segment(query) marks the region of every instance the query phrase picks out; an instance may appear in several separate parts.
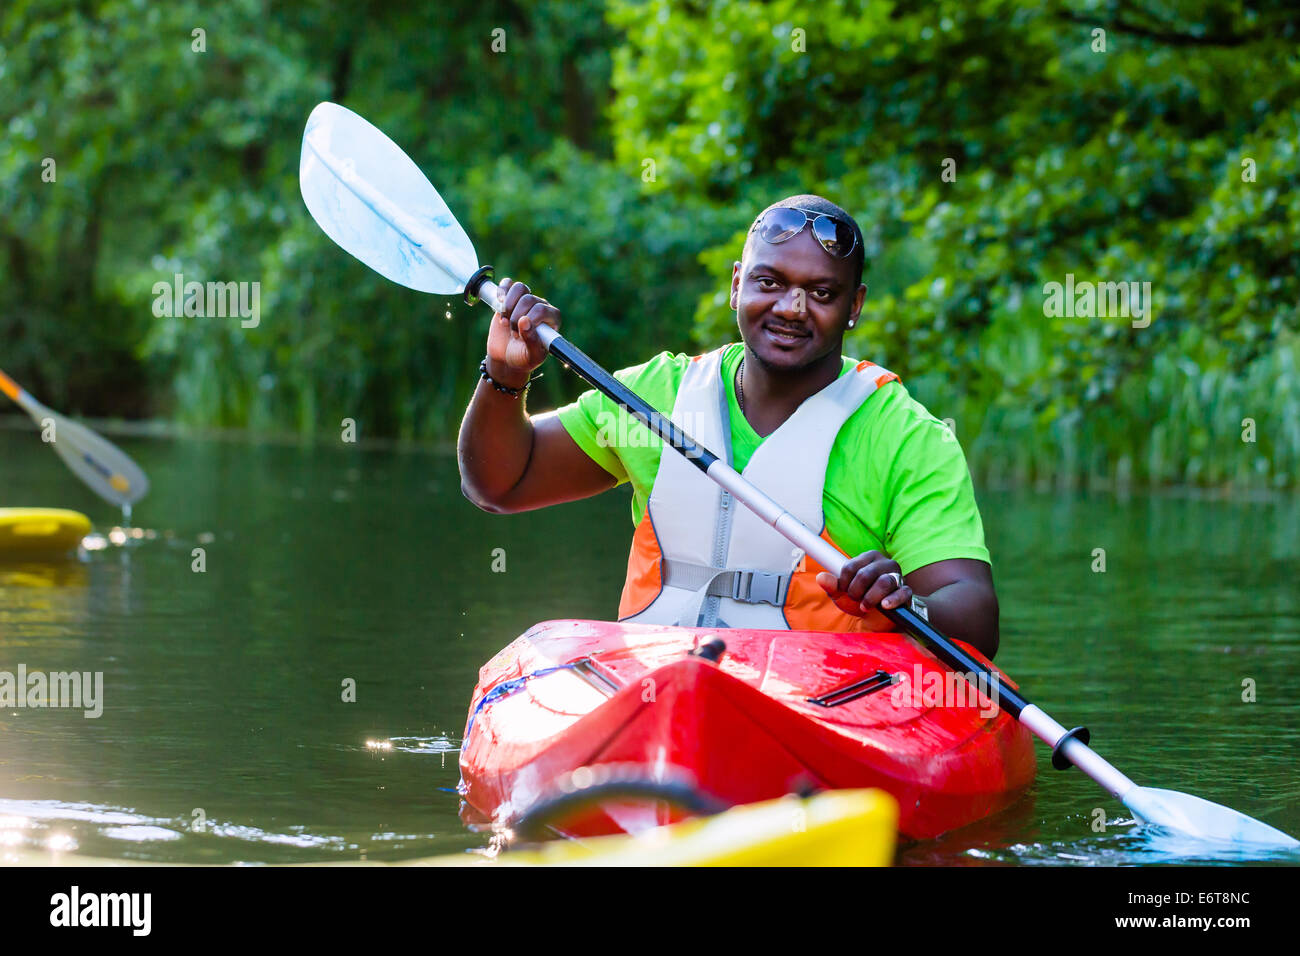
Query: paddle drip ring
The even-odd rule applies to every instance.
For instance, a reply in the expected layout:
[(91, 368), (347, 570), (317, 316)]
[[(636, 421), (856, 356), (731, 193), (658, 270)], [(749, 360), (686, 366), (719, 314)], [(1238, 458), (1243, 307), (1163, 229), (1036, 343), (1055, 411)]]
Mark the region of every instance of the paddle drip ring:
[(472, 306), (478, 302), (477, 293), (483, 282), (489, 280), (494, 280), (493, 265), (484, 265), (475, 271), (465, 285), (464, 298), (467, 305)]
[(1063, 752), (1063, 748), (1067, 741), (1078, 738), (1085, 745), (1090, 742), (1090, 731), (1084, 726), (1079, 726), (1070, 730), (1058, 740), (1052, 751), (1052, 766), (1058, 770), (1066, 770), (1074, 766)]

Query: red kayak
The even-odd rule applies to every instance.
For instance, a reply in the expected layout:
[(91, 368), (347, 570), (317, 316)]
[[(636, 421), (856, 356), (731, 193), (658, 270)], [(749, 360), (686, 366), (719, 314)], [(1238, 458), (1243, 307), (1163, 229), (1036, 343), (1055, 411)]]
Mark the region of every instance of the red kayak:
[[(898, 799), (902, 836), (922, 840), (970, 823), (1008, 806), (1035, 777), (1035, 758), (1029, 732), (904, 635), (686, 628), (561, 619), (536, 625), (483, 666), (471, 705), (460, 760), (466, 819), (509, 825), (577, 768), (611, 765), (641, 767), (650, 778), (687, 774), (703, 793), (725, 804), (744, 804), (813, 789), (879, 787)], [(573, 836), (645, 829), (677, 818), (664, 803), (626, 801), (603, 806), (558, 830)], [(726, 643), (717, 662), (691, 652), (714, 637)]]

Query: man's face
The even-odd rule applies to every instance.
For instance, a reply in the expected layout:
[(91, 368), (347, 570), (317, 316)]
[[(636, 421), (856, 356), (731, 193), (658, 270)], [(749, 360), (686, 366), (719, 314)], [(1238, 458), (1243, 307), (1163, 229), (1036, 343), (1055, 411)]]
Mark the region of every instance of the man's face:
[(730, 306), (737, 311), (738, 324), (744, 342), (759, 361), (767, 368), (794, 371), (805, 368), (833, 353), (839, 355), (842, 338), (848, 322), (858, 317), (865, 293), (865, 285), (855, 286), (851, 259), (833, 259), (815, 239), (808, 228), (794, 237), (774, 245), (752, 235), (746, 245), (742, 260), (734, 265)]

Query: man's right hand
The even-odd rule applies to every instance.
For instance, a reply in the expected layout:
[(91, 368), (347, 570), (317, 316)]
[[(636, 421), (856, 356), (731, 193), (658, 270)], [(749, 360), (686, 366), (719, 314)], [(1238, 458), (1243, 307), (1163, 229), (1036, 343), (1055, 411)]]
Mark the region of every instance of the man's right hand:
[[(468, 499), (485, 511), (502, 515), (589, 497), (616, 485), (616, 478), (578, 446), (554, 411), (530, 417), (521, 397), (507, 397), (481, 381), (475, 388), (461, 426), (457, 447), (463, 491)], [(543, 323), (559, 330), (560, 311), (531, 293), (526, 285), (504, 278), (500, 282), (501, 310), (493, 317), (487, 343), (487, 373), (496, 382), (510, 388), (522, 388), (548, 355), (536, 332)]]
[(559, 331), (561, 316), (558, 309), (538, 296), (532, 294), (526, 284), (503, 277), (498, 284), (503, 296), (502, 309), (493, 316), (487, 342), (487, 371), (494, 381), (511, 388), (520, 388), (527, 382), (532, 372), (542, 364), (548, 354), (537, 335), (538, 325), (545, 323)]

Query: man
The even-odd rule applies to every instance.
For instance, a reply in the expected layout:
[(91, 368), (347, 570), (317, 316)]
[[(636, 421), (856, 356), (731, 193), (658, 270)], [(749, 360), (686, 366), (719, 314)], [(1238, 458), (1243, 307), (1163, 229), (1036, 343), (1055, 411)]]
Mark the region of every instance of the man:
[(866, 291), (862, 231), (844, 210), (820, 196), (798, 195), (773, 204), (756, 219), (731, 277), (731, 301), (742, 341), (698, 357), (661, 353), (645, 364), (617, 372), (617, 377), (811, 527), (851, 557), (837, 580), (594, 390), (558, 411), (529, 418), (522, 405), (528, 378), (547, 356), (535, 332), (541, 322), (559, 328), (560, 312), (521, 283), (502, 278), (503, 310), (493, 318), (480, 382), (467, 410), (458, 443), (463, 492), (481, 509), (508, 514), (587, 497), (630, 480), (636, 526), (619, 619), (687, 625), (871, 631), (891, 629), (878, 610), (912, 603), (936, 628), (993, 656), (999, 643), (998, 606), (980, 519), (963, 454), (947, 428), (912, 399), (892, 372), (842, 356), (842, 338), (858, 319)]

